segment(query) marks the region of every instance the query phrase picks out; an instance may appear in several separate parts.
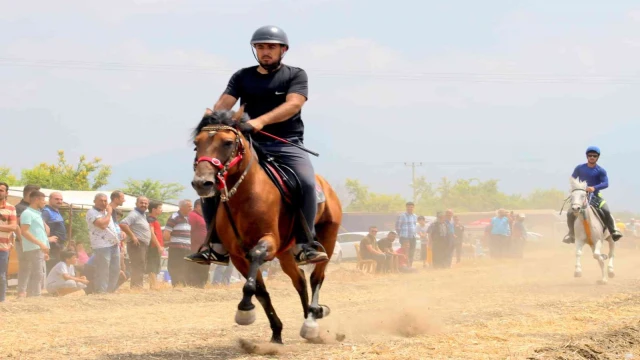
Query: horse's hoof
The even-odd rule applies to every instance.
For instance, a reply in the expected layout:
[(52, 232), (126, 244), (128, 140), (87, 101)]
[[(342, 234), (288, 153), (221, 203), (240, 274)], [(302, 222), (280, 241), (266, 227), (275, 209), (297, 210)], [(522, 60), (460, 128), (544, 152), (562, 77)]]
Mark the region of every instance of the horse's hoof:
[(321, 305), (322, 310), (322, 314), (323, 318), (325, 318), (330, 315), (331, 311), (329, 307), (325, 305)]
[(575, 278), (579, 278), (582, 277), (582, 272), (580, 272), (576, 271), (575, 273), (574, 271), (574, 276)]
[(244, 311), (242, 310), (237, 310), (235, 318), (236, 323), (239, 325), (244, 325), (242, 326), (250, 325), (254, 323), (256, 319), (255, 310)]
[(319, 326), (317, 322), (312, 320), (305, 320), (302, 327), (300, 331), (300, 336), (305, 339), (307, 340), (311, 340), (315, 339), (319, 337), (320, 331)]
[(609, 270), (608, 273), (608, 277), (610, 278), (614, 278), (615, 276), (615, 272), (613, 270)]
[(607, 281), (605, 280), (598, 280), (597, 283), (599, 285), (606, 285), (607, 283)]

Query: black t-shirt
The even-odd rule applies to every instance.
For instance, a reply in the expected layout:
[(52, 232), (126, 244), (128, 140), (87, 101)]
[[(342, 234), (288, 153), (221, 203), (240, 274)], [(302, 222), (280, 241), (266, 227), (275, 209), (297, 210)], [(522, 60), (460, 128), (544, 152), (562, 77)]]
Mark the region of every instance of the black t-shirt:
[[(296, 93), (308, 98), (308, 78), (306, 73), (303, 69), (283, 64), (277, 71), (267, 74), (258, 73), (258, 65), (242, 69), (233, 74), (224, 93), (240, 100), (240, 104), (245, 106), (244, 110), (252, 120), (271, 111), (285, 102), (287, 94)], [(266, 132), (285, 139), (292, 139), (297, 138), (303, 141), (304, 126), (300, 111), (287, 120), (282, 122), (268, 125), (262, 129)], [(251, 136), (257, 142), (272, 142), (272, 139), (258, 133)]]

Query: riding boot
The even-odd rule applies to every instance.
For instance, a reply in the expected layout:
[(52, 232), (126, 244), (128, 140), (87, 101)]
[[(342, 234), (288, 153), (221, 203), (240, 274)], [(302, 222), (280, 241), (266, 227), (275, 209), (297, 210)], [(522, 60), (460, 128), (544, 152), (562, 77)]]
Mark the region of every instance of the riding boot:
[(569, 244), (575, 243), (574, 225), (576, 218), (575, 214), (573, 212), (569, 211), (567, 213), (567, 224), (569, 229), (569, 233), (564, 237), (563, 242)]
[(604, 217), (604, 221), (606, 226), (610, 233), (614, 241), (617, 241), (623, 236), (616, 227), (615, 225), (615, 221), (610, 212), (608, 206), (603, 206), (601, 209), (603, 213)]
[[(315, 187), (315, 185), (310, 197), (308, 193), (302, 196), (306, 198), (302, 201), (312, 202), (312, 206), (305, 206), (309, 204), (304, 204), (299, 210), (299, 227), (301, 231), (297, 232), (294, 254), (295, 259), (298, 265), (315, 264), (326, 262), (329, 258), (322, 245), (317, 240), (315, 233), (315, 218), (317, 209)], [(320, 247), (322, 251), (318, 250)]]
[(214, 226), (210, 225), (215, 218), (220, 200), (219, 196), (207, 198), (201, 198), (202, 204), (202, 211), (206, 226), (208, 230), (207, 235), (207, 241), (200, 246), (198, 252), (184, 257), (185, 260), (204, 265), (209, 265), (213, 263), (218, 265), (227, 266), (229, 263), (229, 254), (222, 244), (218, 236)]

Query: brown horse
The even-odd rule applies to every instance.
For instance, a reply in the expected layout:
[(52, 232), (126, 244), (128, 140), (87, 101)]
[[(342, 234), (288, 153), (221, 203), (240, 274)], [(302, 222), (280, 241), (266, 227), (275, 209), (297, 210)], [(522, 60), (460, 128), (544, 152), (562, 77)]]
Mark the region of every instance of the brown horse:
[[(243, 290), (243, 297), (238, 306), (235, 321), (240, 325), (250, 325), (256, 320), (252, 298), (254, 294), (263, 307), (269, 320), (272, 331), (271, 342), (282, 343), (281, 333), (283, 326), (273, 307), (262, 276), (258, 269), (264, 263), (277, 257), (283, 270), (290, 278), (301, 299), (305, 318), (300, 334), (305, 340), (319, 337), (319, 329), (316, 320), (329, 315), (329, 307), (319, 304), (319, 293), (324, 280), (327, 262), (316, 264), (311, 276), (312, 300), (310, 305), (305, 275), (295, 261), (292, 250), (295, 236), (299, 236), (297, 214), (297, 209), (290, 204), (260, 164), (252, 144), (237, 128), (238, 123), (249, 119), (241, 107), (239, 111), (212, 111), (208, 109), (193, 135), (196, 153), (195, 170), (192, 186), (201, 197), (221, 196), (221, 202), (211, 223), (215, 228), (223, 244), (230, 254), (231, 261), (246, 280)], [(316, 183), (324, 194), (326, 201), (319, 201), (315, 225), (317, 237), (330, 258), (333, 252), (342, 216), (341, 205), (337, 195), (325, 179), (316, 174)]]

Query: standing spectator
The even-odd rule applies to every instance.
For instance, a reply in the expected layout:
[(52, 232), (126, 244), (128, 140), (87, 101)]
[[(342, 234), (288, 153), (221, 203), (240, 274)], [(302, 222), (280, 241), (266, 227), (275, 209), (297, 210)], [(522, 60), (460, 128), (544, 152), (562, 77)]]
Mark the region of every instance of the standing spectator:
[(119, 222), (123, 215), (123, 211), (119, 208), (125, 203), (125, 194), (120, 190), (115, 190), (110, 195), (110, 201), (109, 205), (112, 209), (111, 216), (113, 220), (119, 241), (120, 259), (122, 275), (124, 274), (119, 280), (116, 289), (130, 278), (130, 267), (128, 266), (129, 260), (124, 241), (126, 236), (119, 226)]
[(436, 214), (437, 220), (432, 223), (429, 227), (429, 239), (433, 254), (432, 256), (433, 268), (450, 268), (451, 264), (450, 253), (450, 241), (448, 233), (448, 227), (445, 221), (445, 216), (441, 211)]
[(59, 296), (63, 296), (86, 288), (89, 282), (85, 276), (80, 277), (76, 277), (74, 265), (76, 264), (77, 256), (74, 252), (68, 251), (61, 251), (60, 256), (61, 260), (52, 268), (47, 277), (46, 288), (48, 293), (55, 294)]
[(41, 212), (46, 203), (45, 194), (39, 191), (32, 191), (29, 196), (29, 208), (23, 211), (20, 217), (20, 224), (21, 230), (24, 262), (20, 264), (20, 267), (24, 267), (24, 271), (19, 274), (23, 277), (19, 282), (18, 297), (30, 296), (41, 296), (41, 283), (44, 272), (44, 262), (49, 259), (48, 255), (50, 246), (45, 226)]
[[(29, 207), (29, 197), (32, 191), (40, 191), (40, 186), (31, 184), (27, 184), (23, 189), (23, 197), (19, 203), (15, 206), (17, 219), (17, 223), (18, 227), (16, 233), (16, 239), (15, 244), (16, 248), (16, 252), (18, 256), (19, 266), (18, 273), (18, 288), (22, 287), (21, 286), (20, 281), (21, 278), (25, 279), (25, 276), (20, 276), (20, 272), (26, 271), (26, 267), (22, 271), (23, 267), (19, 265), (24, 262), (22, 243), (21, 239), (20, 218), (21, 214)], [(23, 295), (18, 294), (19, 297)]]
[(147, 272), (151, 289), (158, 289), (157, 281), (157, 277), (161, 269), (161, 258), (164, 251), (164, 244), (161, 226), (158, 218), (162, 213), (162, 202), (155, 201), (151, 201), (149, 205), (149, 213), (147, 216), (147, 220), (151, 228), (153, 234), (152, 241), (147, 253), (147, 259), (146, 272)]
[(409, 267), (412, 267), (413, 262), (415, 253), (416, 245), (416, 237), (417, 217), (414, 213), (415, 206), (413, 202), (406, 202), (406, 212), (402, 214), (397, 218), (395, 226), (401, 245), (404, 241), (408, 241), (410, 243), (409, 252)]
[[(202, 212), (201, 199), (197, 199), (194, 203), (194, 207), (188, 216), (189, 224), (191, 228), (190, 234), (191, 238), (190, 243), (192, 253), (197, 253), (202, 245), (203, 245), (206, 238), (207, 232), (206, 224)], [(208, 282), (210, 266), (205, 266), (192, 262), (187, 263), (188, 273), (188, 284), (195, 287), (204, 288), (207, 282)]]
[(511, 246), (513, 247), (512, 252), (513, 257), (518, 258), (523, 258), (523, 252), (527, 237), (527, 232), (526, 228), (524, 224), (525, 216), (524, 214), (518, 214), (515, 221), (513, 225), (512, 240)]
[(179, 211), (175, 213), (168, 219), (163, 233), (165, 245), (168, 246), (168, 270), (171, 278), (172, 284), (175, 287), (179, 285), (186, 286), (188, 270), (187, 263), (184, 259), (191, 252), (191, 228), (188, 219), (189, 214), (193, 208), (190, 200), (181, 200), (179, 203)]
[(136, 201), (136, 207), (131, 211), (127, 215), (119, 224), (121, 229), (125, 232), (129, 239), (127, 243), (127, 250), (131, 264), (131, 288), (142, 288), (144, 275), (146, 268), (147, 253), (153, 234), (151, 230), (145, 214), (149, 205), (149, 199), (143, 196), (139, 196)]
[(5, 301), (7, 282), (7, 276), (9, 257), (11, 249), (13, 245), (12, 236), (17, 230), (17, 217), (15, 207), (8, 203), (7, 200), (9, 188), (8, 184), (4, 182), (0, 182), (0, 303)]
[(61, 193), (57, 192), (52, 192), (49, 196), (49, 204), (45, 206), (42, 212), (42, 216), (45, 223), (50, 228), (50, 235), (56, 236), (58, 239), (50, 244), (51, 247), (49, 255), (49, 259), (46, 264), (47, 273), (60, 261), (59, 256), (60, 252), (64, 249), (67, 237), (67, 233), (65, 225), (64, 219), (60, 213), (60, 209), (63, 204), (63, 197)]
[(503, 209), (499, 209), (496, 217), (492, 218), (490, 226), (490, 256), (494, 258), (501, 258), (510, 252), (510, 237), (511, 233), (509, 225), (509, 219), (506, 210)]
[(464, 240), (465, 231), (465, 227), (461, 224), (458, 216), (454, 216), (453, 219), (454, 237), (453, 241), (454, 241), (453, 245), (454, 251), (456, 255), (456, 263), (460, 263), (461, 259), (462, 247)]
[(370, 226), (368, 235), (363, 238), (360, 243), (360, 255), (362, 259), (369, 260), (375, 260), (377, 263), (376, 272), (386, 272), (386, 263), (387, 255), (378, 248), (376, 235), (378, 231), (377, 226)]
[(117, 209), (125, 203), (125, 194), (120, 190), (115, 190), (110, 194), (110, 198), (111, 202), (110, 201), (109, 205), (112, 209), (113, 210), (111, 215), (115, 224), (119, 223), (118, 222), (116, 209)]
[(117, 234), (116, 226), (112, 216), (114, 210), (107, 203), (107, 196), (102, 193), (98, 193), (94, 199), (94, 207), (87, 211), (86, 218), (89, 231), (91, 246), (93, 250), (93, 260), (90, 260), (94, 272), (92, 280), (92, 293), (98, 293), (113, 292), (116, 290), (120, 273), (120, 261), (119, 238)]
[(417, 234), (420, 240), (421, 246), (420, 251), (422, 253), (420, 257), (423, 263), (423, 268), (427, 268), (428, 252), (428, 230), (429, 226), (426, 224), (426, 220), (424, 216), (418, 216), (418, 224), (416, 228)]
[(449, 262), (452, 262), (454, 248), (455, 246), (455, 229), (453, 219), (454, 214), (451, 209), (447, 209), (445, 213), (445, 223), (447, 226), (447, 234), (449, 245), (449, 250), (448, 254)]

